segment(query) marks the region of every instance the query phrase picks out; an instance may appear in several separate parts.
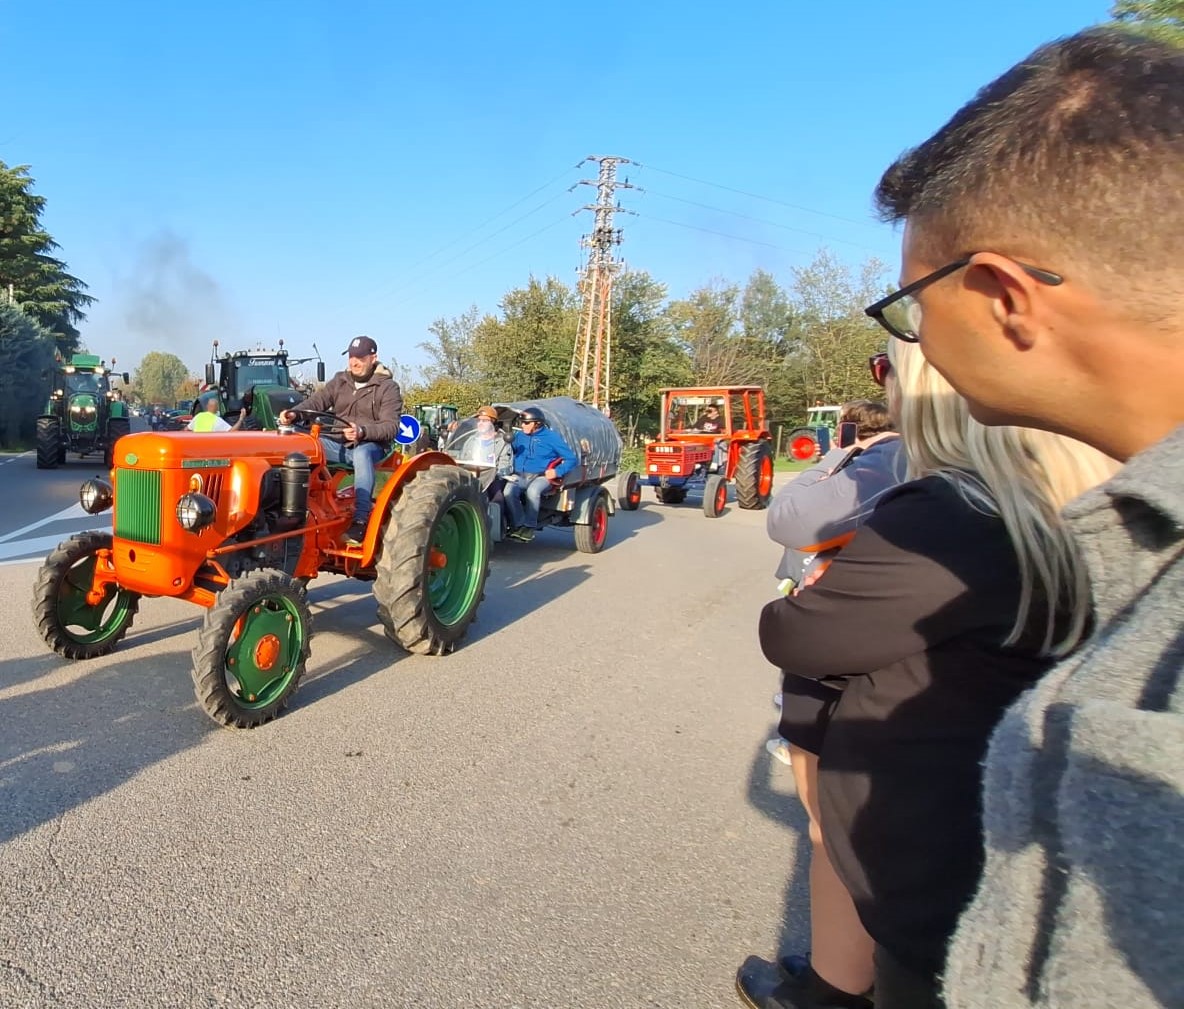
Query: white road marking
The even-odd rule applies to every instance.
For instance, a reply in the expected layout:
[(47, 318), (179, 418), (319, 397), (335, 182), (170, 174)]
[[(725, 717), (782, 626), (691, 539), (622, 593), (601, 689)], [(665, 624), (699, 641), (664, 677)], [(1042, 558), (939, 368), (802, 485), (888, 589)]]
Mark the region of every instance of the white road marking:
[(13, 531), (0, 536), (0, 543), (6, 543), (34, 530), (55, 522), (91, 518), (84, 510), (79, 503), (75, 503), (66, 509)]
[[(40, 562), (48, 552), (70, 536), (87, 531), (109, 531), (109, 526), (76, 529), (62, 534), (38, 537), (14, 542), (7, 542), (0, 544), (0, 566), (19, 563)], [(23, 556), (35, 552), (38, 556), (29, 557)]]

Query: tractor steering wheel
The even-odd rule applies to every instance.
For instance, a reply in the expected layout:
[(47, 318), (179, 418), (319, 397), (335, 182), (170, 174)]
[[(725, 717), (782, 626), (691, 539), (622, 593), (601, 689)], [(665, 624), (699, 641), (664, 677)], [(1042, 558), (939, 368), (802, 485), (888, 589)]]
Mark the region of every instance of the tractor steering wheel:
[(332, 412), (314, 410), (306, 408), (290, 407), (287, 411), (295, 414), (302, 415), (305, 419), (297, 422), (293, 425), (308, 430), (318, 420), (326, 420), (329, 422), (322, 425), (322, 433), (330, 435), (343, 433), (351, 424)]

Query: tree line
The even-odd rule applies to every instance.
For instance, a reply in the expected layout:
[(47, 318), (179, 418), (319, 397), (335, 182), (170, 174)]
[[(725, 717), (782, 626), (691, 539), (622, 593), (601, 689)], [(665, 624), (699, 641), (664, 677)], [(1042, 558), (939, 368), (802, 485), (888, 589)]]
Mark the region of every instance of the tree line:
[[(794, 268), (784, 287), (768, 271), (756, 270), (741, 284), (718, 280), (697, 288), (684, 298), (669, 299), (666, 286), (643, 271), (618, 276), (613, 290), (611, 410), (626, 436), (654, 431), (659, 415), (658, 389), (669, 386), (761, 385), (765, 387), (770, 417), (789, 423), (800, 420), (814, 402), (836, 403), (875, 396), (879, 389), (870, 380), (867, 358), (883, 346), (882, 330), (863, 314), (863, 308), (886, 292), (884, 265), (872, 260), (855, 270), (823, 249), (806, 267)], [(457, 317), (437, 319), (429, 328), (431, 339), (418, 344), (429, 360), (418, 379), (407, 382), (405, 397), (409, 403), (451, 403), (468, 413), (484, 402), (533, 399), (568, 393), (580, 306), (578, 291), (553, 277), (530, 279), (524, 287), (511, 290), (501, 299), (496, 313), (483, 314), (474, 306)]]

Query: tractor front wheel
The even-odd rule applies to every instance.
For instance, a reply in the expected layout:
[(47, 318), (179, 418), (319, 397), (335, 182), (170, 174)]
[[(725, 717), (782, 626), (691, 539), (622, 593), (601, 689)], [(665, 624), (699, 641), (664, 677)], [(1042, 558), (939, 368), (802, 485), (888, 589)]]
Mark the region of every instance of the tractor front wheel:
[(718, 517), (722, 513), (726, 506), (728, 494), (728, 487), (726, 479), (721, 474), (715, 474), (708, 477), (705, 484), (703, 495), (703, 510), (705, 515), (710, 518)]
[(774, 467), (772, 450), (768, 441), (762, 440), (744, 445), (741, 450), (735, 475), (735, 481), (737, 501), (741, 509), (751, 510), (762, 509), (768, 506), (772, 491)]
[(488, 571), (489, 548), (486, 499), (477, 482), (465, 471), (457, 466), (438, 465), (419, 472), (405, 485), (392, 505), (375, 571), (374, 591), (379, 617), (389, 638), (411, 653), (442, 655), (452, 651), (468, 630), (481, 600)]
[(215, 605), (207, 610), (194, 652), (192, 674), (198, 701), (211, 719), (223, 725), (238, 728), (253, 728), (272, 720), (287, 706), (304, 673), (310, 652), (311, 616), (304, 588), (297, 579), (277, 569), (247, 571), (222, 590)]
[(39, 417), (36, 422), (36, 465), (38, 469), (49, 469), (56, 468), (64, 459), (64, 454), (61, 450), (61, 421), (55, 417)]
[(111, 584), (106, 585), (102, 599), (94, 605), (86, 599), (92, 585), (98, 551), (112, 547), (112, 535), (103, 533), (89, 532), (73, 536), (59, 544), (47, 557), (35, 581), (33, 609), (35, 622), (44, 640), (55, 653), (70, 659), (90, 659), (110, 653), (129, 629), (138, 610), (139, 595)]
[(130, 421), (126, 418), (116, 417), (108, 421), (104, 456), (106, 468), (111, 468), (114, 464), (114, 451), (117, 441), (122, 437), (131, 433)]

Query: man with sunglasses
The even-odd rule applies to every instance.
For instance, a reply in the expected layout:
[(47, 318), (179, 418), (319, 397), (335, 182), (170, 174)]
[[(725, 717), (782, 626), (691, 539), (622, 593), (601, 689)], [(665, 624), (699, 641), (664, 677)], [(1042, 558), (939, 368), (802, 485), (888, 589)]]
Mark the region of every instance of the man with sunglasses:
[(554, 486), (553, 481), (558, 481), (578, 463), (577, 456), (560, 434), (547, 427), (544, 415), (536, 406), (523, 408), (518, 417), (520, 429), (513, 436), (514, 471), (504, 490), (510, 525), (508, 537), (527, 542), (532, 540), (537, 529), (542, 499)]
[(1093, 29), (1043, 47), (984, 89), (931, 138), (901, 157), (884, 175), (875, 194), (884, 219), (904, 223), (902, 289), (866, 309), (895, 338), (917, 342), (984, 423), (1034, 426), (1078, 438), (1126, 463), (1114, 479), (1070, 505), (1067, 514), (1091, 573), (1096, 611), (1093, 639), (1016, 703), (996, 730), (985, 765), (984, 820), (987, 861), (979, 893), (963, 917), (948, 954), (944, 994), (951, 1009), (1184, 1005), (1184, 975), (1178, 946), (1184, 930), (1184, 682), (1184, 292), (1184, 50), (1115, 29)]

